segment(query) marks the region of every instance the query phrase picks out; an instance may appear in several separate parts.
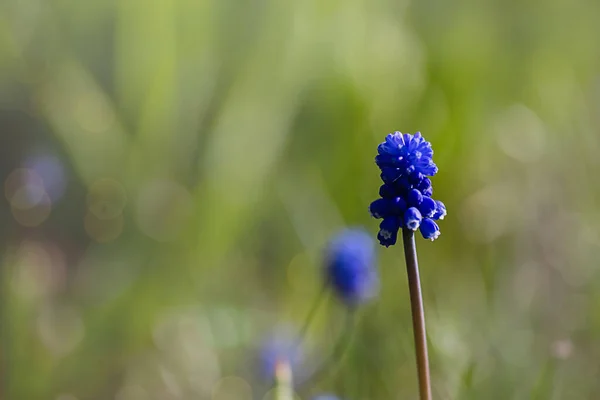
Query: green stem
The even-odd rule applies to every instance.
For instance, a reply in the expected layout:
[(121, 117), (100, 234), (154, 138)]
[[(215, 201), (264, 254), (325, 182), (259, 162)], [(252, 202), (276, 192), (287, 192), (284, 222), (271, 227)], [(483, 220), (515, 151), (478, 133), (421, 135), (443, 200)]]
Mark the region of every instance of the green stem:
[(304, 381), (297, 386), (301, 387), (305, 387), (309, 382), (315, 384), (324, 378), (327, 374), (331, 372), (332, 367), (337, 364), (339, 367), (339, 362), (341, 362), (347, 351), (350, 346), (355, 329), (356, 313), (355, 309), (349, 309), (346, 318), (344, 327), (335, 345), (333, 350), (309, 376), (303, 380)]
[(288, 362), (279, 362), (276, 364), (275, 377), (276, 381), (275, 394), (275, 400), (293, 400), (294, 396), (293, 391), (293, 385), (291, 368)]
[(420, 398), (422, 400), (432, 400), (426, 333), (424, 309), (423, 304), (419, 274), (414, 234), (410, 229), (403, 228), (403, 239), (404, 249), (408, 278), (415, 345)]
[(303, 325), (298, 334), (296, 342), (296, 349), (301, 345), (310, 326), (314, 318), (315, 317), (320, 306), (326, 297), (327, 292), (327, 285), (324, 285), (317, 297), (313, 303), (311, 308), (307, 316)]

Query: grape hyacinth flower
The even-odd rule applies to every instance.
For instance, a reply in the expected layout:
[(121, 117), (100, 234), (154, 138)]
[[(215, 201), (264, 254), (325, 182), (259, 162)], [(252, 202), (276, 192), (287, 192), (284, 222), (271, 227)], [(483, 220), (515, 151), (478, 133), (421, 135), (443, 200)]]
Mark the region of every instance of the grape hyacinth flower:
[(278, 366), (282, 365), (286, 365), (291, 371), (295, 371), (300, 365), (302, 361), (302, 350), (298, 345), (293, 336), (287, 329), (280, 329), (268, 337), (263, 343), (260, 350), (260, 372), (264, 380), (269, 381), (273, 379), (276, 375)]
[[(330, 354), (323, 358), (317, 367), (312, 369), (311, 373), (301, 379), (300, 387), (310, 381), (317, 381), (330, 371), (330, 367), (342, 357), (350, 342), (354, 328), (357, 307), (376, 297), (379, 292), (379, 280), (375, 247), (375, 242), (367, 231), (361, 228), (347, 228), (336, 234), (327, 245), (324, 254), (323, 274), (324, 282), (323, 289), (312, 306), (302, 327), (297, 336), (297, 345), (301, 343), (323, 300), (331, 290), (341, 301), (345, 306), (346, 316), (345, 327), (340, 330), (340, 334)], [(274, 365), (272, 363), (267, 366), (272, 370)], [(272, 360), (272, 355), (266, 358)], [(273, 354), (272, 350), (269, 354)]]
[(441, 201), (432, 199), (433, 190), (430, 177), (435, 175), (438, 169), (433, 160), (433, 151), (430, 143), (425, 140), (418, 131), (413, 135), (397, 132), (387, 135), (385, 141), (378, 146), (378, 154), (375, 159), (376, 163), (381, 171), (381, 177), (384, 183), (381, 187), (379, 193), (381, 197), (370, 204), (370, 212), (373, 217), (383, 220), (380, 225), (378, 239), (381, 245), (388, 247), (396, 243), (398, 230), (403, 227), (413, 231), (419, 229), (425, 239), (435, 240), (440, 234), (440, 230), (434, 220), (443, 219), (446, 214), (446, 207)]
[(345, 230), (336, 235), (327, 247), (325, 259), (325, 267), (326, 281), (345, 304), (352, 307), (366, 302), (376, 296), (379, 290), (379, 281), (376, 264), (375, 245), (369, 233), (362, 229), (355, 228)]
[(309, 375), (301, 374), (300, 381), (305, 383), (309, 381), (318, 379), (328, 371), (330, 366), (340, 358), (350, 342), (355, 320), (356, 308), (377, 296), (379, 291), (379, 280), (375, 250), (375, 242), (367, 231), (361, 228), (347, 228), (335, 235), (326, 247), (324, 254), (323, 273), (324, 287), (310, 309), (303, 325), (296, 336), (296, 341), (289, 341), (287, 336), (279, 336), (268, 341), (262, 352), (262, 365), (263, 375), (270, 377), (276, 376), (277, 366), (285, 364), (290, 368), (295, 378), (298, 363), (301, 354), (299, 350), (311, 323), (316, 315), (320, 305), (331, 289), (346, 307), (346, 327), (341, 332), (331, 353), (321, 361), (318, 368), (313, 368)]
[(388, 247), (397, 243), (398, 231), (402, 228), (402, 233), (410, 296), (420, 396), (421, 400), (432, 400), (426, 335), (424, 309), (422, 300), (414, 233), (418, 228), (425, 239), (435, 240), (440, 234), (440, 229), (435, 221), (443, 219), (446, 214), (446, 207), (441, 201), (432, 199), (433, 190), (430, 178), (439, 171), (433, 160), (433, 151), (431, 145), (418, 132), (413, 135), (396, 132), (386, 136), (385, 141), (378, 146), (378, 154), (374, 160), (381, 171), (382, 186), (379, 191), (380, 198), (371, 203), (370, 212), (373, 217), (382, 219), (377, 237), (381, 245)]
[(322, 394), (312, 398), (312, 400), (340, 400), (337, 396), (330, 394)]

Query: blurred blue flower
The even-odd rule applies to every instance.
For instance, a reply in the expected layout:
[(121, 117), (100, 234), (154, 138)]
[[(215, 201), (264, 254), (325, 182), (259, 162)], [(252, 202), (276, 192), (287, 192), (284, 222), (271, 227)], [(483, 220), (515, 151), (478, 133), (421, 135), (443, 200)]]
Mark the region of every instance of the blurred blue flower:
[(365, 230), (356, 228), (345, 230), (336, 235), (327, 247), (325, 260), (326, 276), (328, 282), (339, 296), (343, 302), (350, 306), (358, 305), (371, 299), (377, 295), (379, 290), (379, 280), (376, 263), (375, 245), (370, 235)]
[(443, 219), (446, 214), (446, 208), (442, 202), (432, 199), (433, 190), (431, 181), (428, 177), (436, 174), (438, 170), (432, 159), (433, 151), (429, 142), (425, 141), (419, 132), (413, 135), (396, 132), (387, 136), (384, 142), (378, 146), (378, 154), (375, 160), (381, 171), (381, 177), (384, 182), (379, 191), (381, 198), (374, 201), (369, 208), (372, 216), (379, 219), (383, 219), (377, 236), (380, 244), (387, 247), (396, 243), (399, 229), (404, 227), (416, 231), (426, 221), (421, 232), (426, 239), (434, 240), (440, 235), (439, 226), (431, 220)]
[(260, 370), (262, 378), (268, 381), (274, 380), (276, 368), (279, 363), (284, 363), (288, 364), (293, 373), (300, 365), (302, 361), (302, 350), (297, 341), (291, 333), (283, 330), (279, 330), (267, 338), (262, 344), (259, 355), (260, 359)]
[(312, 400), (340, 400), (338, 397), (332, 394), (322, 394), (312, 398)]

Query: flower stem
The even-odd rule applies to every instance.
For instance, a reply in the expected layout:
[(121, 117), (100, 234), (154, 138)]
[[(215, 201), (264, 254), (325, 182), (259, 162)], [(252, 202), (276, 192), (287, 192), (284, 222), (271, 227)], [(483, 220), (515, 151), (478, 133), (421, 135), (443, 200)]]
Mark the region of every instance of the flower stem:
[(332, 369), (341, 362), (349, 348), (355, 331), (356, 319), (356, 311), (352, 309), (347, 310), (346, 320), (344, 326), (331, 353), (321, 361), (320, 365), (298, 384), (299, 387), (305, 387), (309, 382), (315, 384), (319, 383), (324, 377), (333, 372)]
[(291, 368), (288, 362), (277, 362), (275, 369), (275, 375), (276, 383), (274, 400), (293, 400), (293, 386)]
[(317, 296), (313, 303), (299, 332), (296, 341), (296, 349), (300, 346), (305, 338), (306, 334), (322, 303), (325, 299), (328, 292), (327, 289), (327, 285), (324, 285)]
[(403, 239), (404, 249), (408, 278), (414, 335), (420, 398), (422, 400), (432, 400), (427, 344), (424, 309), (423, 304), (419, 274), (414, 234), (410, 229), (403, 228)]

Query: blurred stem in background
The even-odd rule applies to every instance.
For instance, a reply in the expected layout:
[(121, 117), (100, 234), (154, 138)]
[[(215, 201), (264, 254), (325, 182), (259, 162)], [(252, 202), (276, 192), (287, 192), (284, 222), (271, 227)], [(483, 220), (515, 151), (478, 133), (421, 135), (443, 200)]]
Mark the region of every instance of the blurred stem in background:
[[(356, 316), (356, 307), (349, 307), (346, 311), (345, 322), (340, 334), (334, 345), (333, 349), (308, 376), (304, 377), (297, 386), (306, 387), (308, 383), (316, 384), (327, 374), (337, 361), (341, 361), (350, 345), (352, 339), (355, 326)], [(328, 284), (326, 284), (317, 296), (311, 307), (304, 323), (298, 334), (295, 344), (294, 352), (298, 350), (306, 338), (306, 334), (320, 307), (327, 296), (328, 292)]]
[(275, 372), (276, 385), (275, 392), (275, 400), (293, 400), (294, 397), (293, 392), (293, 380), (291, 368), (289, 362), (284, 362), (278, 361), (276, 365)]
[(318, 295), (314, 301), (303, 325), (299, 332), (298, 336), (296, 340), (296, 350), (301, 345), (305, 338), (305, 336), (313, 320), (316, 315), (318, 310), (323, 302), (327, 296), (328, 291), (327, 288), (327, 284), (325, 284)]
[(357, 311), (351, 307), (347, 312), (345, 324), (339, 337), (336, 342), (332, 351), (306, 379), (297, 386), (306, 387), (310, 383), (315, 386), (329, 373), (336, 364), (339, 366), (351, 344), (355, 329)]
[(405, 258), (407, 270), (410, 296), (417, 365), (420, 399), (423, 400), (432, 400), (427, 344), (425, 319), (419, 274), (417, 257), (414, 236), (414, 232), (407, 228), (403, 228), (403, 239)]

